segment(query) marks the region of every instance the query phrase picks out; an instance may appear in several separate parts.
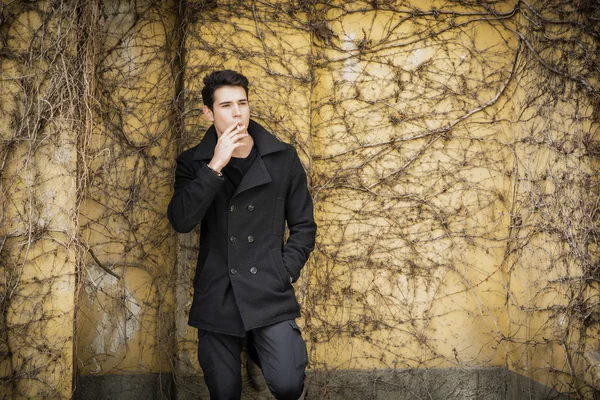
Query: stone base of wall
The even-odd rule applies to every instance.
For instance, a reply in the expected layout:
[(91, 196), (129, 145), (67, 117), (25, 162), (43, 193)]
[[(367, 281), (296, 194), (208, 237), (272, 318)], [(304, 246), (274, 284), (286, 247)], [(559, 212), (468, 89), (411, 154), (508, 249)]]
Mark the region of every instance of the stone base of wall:
[(172, 374), (130, 374), (128, 375), (81, 376), (77, 379), (74, 400), (160, 400), (177, 399), (175, 385)]
[[(503, 368), (458, 368), (452, 369), (377, 370), (365, 371), (309, 371), (306, 382), (307, 388), (306, 399), (355, 400), (412, 400), (416, 399), (441, 400), (483, 399), (490, 400), (543, 400), (547, 399), (566, 400), (570, 398), (557, 392), (550, 388)], [(176, 385), (172, 375), (166, 374), (144, 374), (140, 375), (127, 375), (87, 376), (79, 378), (75, 395), (75, 400), (130, 400), (137, 399), (162, 400), (166, 399), (187, 400), (209, 399), (208, 392), (201, 377), (178, 377)], [(273, 398), (267, 390), (260, 392), (254, 391), (248, 380), (244, 378), (243, 400), (261, 400)]]

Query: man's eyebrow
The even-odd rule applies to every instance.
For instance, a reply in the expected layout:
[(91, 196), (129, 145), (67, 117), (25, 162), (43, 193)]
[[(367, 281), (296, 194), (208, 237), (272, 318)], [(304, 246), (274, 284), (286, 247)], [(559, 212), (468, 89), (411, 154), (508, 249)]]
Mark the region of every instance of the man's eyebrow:
[[(220, 103), (219, 104), (219, 105), (230, 104), (234, 102), (232, 101), (224, 101)], [(249, 101), (245, 98), (237, 100), (237, 102), (245, 102)]]

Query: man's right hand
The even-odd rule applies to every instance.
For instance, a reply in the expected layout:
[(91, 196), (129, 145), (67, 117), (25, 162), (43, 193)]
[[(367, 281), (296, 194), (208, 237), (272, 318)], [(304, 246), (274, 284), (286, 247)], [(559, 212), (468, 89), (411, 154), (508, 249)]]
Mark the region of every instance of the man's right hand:
[(231, 158), (234, 150), (239, 147), (247, 146), (241, 140), (249, 135), (245, 129), (246, 127), (238, 123), (235, 123), (226, 129), (220, 137), (219, 137), (215, 148), (213, 157), (207, 166), (216, 171), (219, 172), (227, 165)]

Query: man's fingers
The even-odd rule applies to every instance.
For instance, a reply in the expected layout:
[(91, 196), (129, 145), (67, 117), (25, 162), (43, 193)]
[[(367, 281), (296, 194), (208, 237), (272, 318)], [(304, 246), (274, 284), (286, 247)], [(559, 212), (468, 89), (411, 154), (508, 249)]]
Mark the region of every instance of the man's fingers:
[(240, 132), (238, 133), (236, 133), (231, 136), (230, 137), (230, 138), (232, 142), (236, 142), (244, 138), (245, 137), (249, 136), (249, 134), (244, 132), (245, 133)]
[(224, 133), (219, 139), (220, 143), (225, 143), (229, 142), (231, 143), (235, 143), (239, 141), (248, 136), (250, 135), (246, 132), (242, 133), (243, 132), (239, 132), (234, 134), (227, 137)]
[(243, 129), (244, 129), (244, 125), (243, 125), (239, 123), (236, 123), (227, 128), (223, 134), (223, 136), (228, 136), (232, 134), (234, 134)]

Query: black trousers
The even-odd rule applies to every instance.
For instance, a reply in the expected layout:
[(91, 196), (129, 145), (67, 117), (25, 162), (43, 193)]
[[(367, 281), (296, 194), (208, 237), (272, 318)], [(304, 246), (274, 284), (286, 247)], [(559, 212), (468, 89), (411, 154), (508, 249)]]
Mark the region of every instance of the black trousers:
[(198, 359), (204, 374), (204, 378), (209, 390), (211, 400), (240, 399), (242, 390), (241, 363), (241, 354), (245, 339), (247, 342), (248, 356), (261, 368), (268, 388), (276, 399), (283, 400), (297, 400), (302, 394), (305, 377), (305, 369), (308, 362), (306, 346), (296, 322), (292, 319), (264, 327), (248, 331), (245, 338), (201, 330), (198, 330)]

